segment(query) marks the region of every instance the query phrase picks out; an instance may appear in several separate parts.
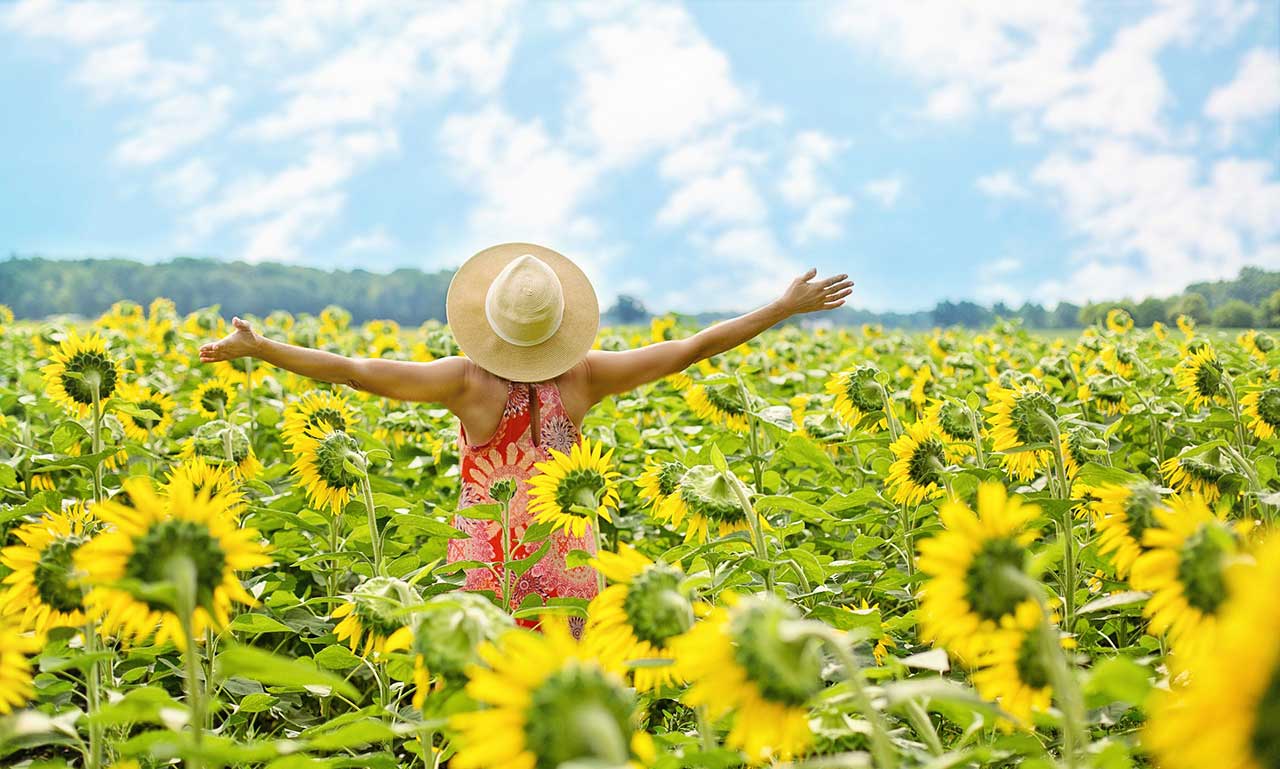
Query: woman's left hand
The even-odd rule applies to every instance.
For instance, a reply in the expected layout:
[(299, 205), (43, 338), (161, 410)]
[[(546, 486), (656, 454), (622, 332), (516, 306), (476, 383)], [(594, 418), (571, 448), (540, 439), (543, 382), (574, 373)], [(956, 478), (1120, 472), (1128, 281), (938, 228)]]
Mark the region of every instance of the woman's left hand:
[(852, 293), (853, 282), (848, 280), (848, 274), (842, 274), (815, 280), (817, 272), (815, 267), (793, 280), (784, 294), (777, 302), (791, 315), (819, 311), (831, 310), (844, 305), (846, 297)]

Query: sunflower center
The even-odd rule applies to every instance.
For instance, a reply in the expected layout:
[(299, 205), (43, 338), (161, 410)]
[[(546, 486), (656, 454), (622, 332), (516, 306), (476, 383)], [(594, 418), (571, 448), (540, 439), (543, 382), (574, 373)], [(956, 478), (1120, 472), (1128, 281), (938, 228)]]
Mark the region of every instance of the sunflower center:
[(1141, 483), (1130, 487), (1130, 492), (1124, 503), (1125, 523), (1130, 537), (1136, 542), (1141, 542), (1145, 531), (1155, 524), (1154, 510), (1161, 505), (1161, 498), (1159, 493), (1151, 484)]
[(63, 389), (77, 403), (88, 405), (93, 403), (93, 381), (98, 382), (98, 393), (100, 400), (105, 400), (114, 392), (116, 384), (116, 370), (107, 356), (103, 352), (81, 351), (74, 354), (65, 365), (65, 370), (80, 375), (79, 379), (63, 374), (60, 378)]
[(556, 503), (560, 510), (569, 513), (574, 505), (594, 510), (599, 506), (599, 495), (605, 488), (605, 480), (597, 470), (586, 468), (577, 468), (567, 472), (556, 487)]
[(622, 766), (629, 757), (629, 742), (632, 729), (630, 721), (634, 701), (627, 691), (610, 680), (596, 667), (571, 663), (550, 675), (532, 692), (526, 718), (525, 735), (527, 749), (535, 756), (537, 769), (552, 769), (575, 762), (593, 763), (594, 758), (609, 766)]
[(908, 474), (913, 483), (920, 486), (939, 483), (941, 478), (941, 468), (945, 467), (945, 448), (940, 440), (931, 437), (919, 442), (910, 456), (908, 464)]
[(250, 450), (248, 437), (244, 429), (223, 420), (212, 420), (199, 426), (193, 434), (195, 453), (211, 461), (222, 463), (226, 462), (226, 446), (223, 436), (224, 431), (230, 430), (231, 460), (233, 464), (238, 464), (247, 458)]
[(1195, 388), (1198, 394), (1205, 397), (1215, 397), (1219, 392), (1222, 385), (1222, 368), (1216, 361), (1209, 360), (1202, 362), (1195, 372)]
[(1049, 669), (1045, 664), (1041, 652), (1041, 636), (1044, 631), (1043, 627), (1038, 627), (1023, 634), (1016, 661), (1016, 666), (1019, 678), (1026, 686), (1035, 689), (1042, 689), (1050, 685)]
[(328, 407), (322, 407), (317, 409), (308, 416), (307, 421), (307, 427), (317, 427), (322, 422), (326, 423), (333, 429), (346, 432), (348, 426), (343, 415), (339, 410)]
[(968, 415), (958, 403), (948, 402), (939, 410), (939, 422), (944, 432), (949, 436), (958, 440), (972, 440), (973, 436), (972, 425)]
[(707, 519), (722, 522), (737, 522), (745, 519), (745, 513), (728, 482), (719, 471), (709, 465), (698, 465), (688, 469), (681, 478), (679, 485), (679, 495), (690, 511)]
[(822, 661), (813, 641), (808, 639), (784, 639), (780, 631), (781, 622), (799, 619), (799, 614), (792, 606), (775, 599), (763, 598), (745, 602), (738, 607), (728, 629), (734, 640), (733, 649), (735, 660), (746, 672), (748, 678), (755, 683), (765, 698), (792, 706), (801, 706), (823, 688)]
[(1051, 418), (1056, 417), (1056, 405), (1048, 396), (1037, 391), (1027, 391), (1016, 396), (1010, 412), (1011, 421), (1021, 444), (1044, 443), (1052, 442), (1052, 434), (1041, 413)]
[(705, 390), (707, 401), (717, 410), (733, 416), (743, 415), (745, 411), (740, 395), (737, 391), (726, 386), (707, 386)]
[(80, 546), (89, 540), (83, 536), (70, 536), (57, 539), (48, 544), (41, 553), (33, 571), (33, 581), (42, 603), (58, 611), (71, 612), (82, 609), (83, 590), (73, 584), (71, 577), (73, 566), (73, 555)]
[(1202, 525), (1182, 545), (1178, 567), (1178, 578), (1187, 601), (1193, 607), (1207, 614), (1213, 614), (1225, 598), (1224, 562), (1232, 547), (1231, 534), (1221, 527), (1214, 525)]
[(210, 413), (216, 414), (220, 412), (220, 409), (224, 410), (230, 399), (230, 393), (225, 389), (220, 386), (212, 386), (202, 393), (200, 402), (203, 409)]
[(994, 621), (1013, 612), (1026, 597), (1026, 590), (1015, 581), (1008, 578), (1006, 568), (1022, 571), (1026, 550), (1012, 538), (987, 539), (973, 558), (966, 572), (967, 600), (975, 612), (982, 618)]
[[(134, 552), (127, 564), (125, 577), (145, 583), (168, 582), (172, 576), (171, 559), (178, 555), (188, 557), (195, 566), (197, 605), (212, 606), (214, 589), (223, 581), (226, 564), (226, 556), (220, 542), (204, 524), (192, 521), (169, 519), (152, 524), (143, 535), (133, 540)], [(154, 610), (165, 611), (172, 607), (140, 598)]]
[(344, 464), (353, 453), (359, 453), (359, 443), (344, 432), (336, 430), (329, 433), (320, 441), (315, 450), (317, 473), (326, 484), (333, 488), (352, 488), (360, 482), (361, 476), (348, 470)]
[(659, 648), (665, 648), (667, 640), (688, 630), (693, 624), (693, 611), (689, 600), (679, 591), (680, 573), (670, 566), (658, 563), (646, 568), (632, 579), (624, 602), (624, 609), (628, 622), (638, 639), (648, 642)]
[(1266, 390), (1262, 393), (1257, 402), (1257, 411), (1262, 420), (1274, 427), (1280, 427), (1280, 388), (1273, 387)]
[(1258, 702), (1253, 732), (1250, 738), (1250, 743), (1257, 766), (1271, 768), (1280, 766), (1280, 664), (1273, 671), (1268, 685)]

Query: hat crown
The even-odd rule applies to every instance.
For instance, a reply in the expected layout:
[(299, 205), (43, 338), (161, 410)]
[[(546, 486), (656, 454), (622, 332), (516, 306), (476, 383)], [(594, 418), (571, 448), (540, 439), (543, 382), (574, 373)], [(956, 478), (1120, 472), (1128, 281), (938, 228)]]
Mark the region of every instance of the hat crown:
[(524, 347), (540, 344), (553, 336), (559, 328), (563, 318), (564, 298), (562, 285), (555, 271), (546, 263), (532, 254), (523, 254), (507, 264), (492, 281), (486, 294), (485, 313), (490, 326), (498, 337), (511, 344)]

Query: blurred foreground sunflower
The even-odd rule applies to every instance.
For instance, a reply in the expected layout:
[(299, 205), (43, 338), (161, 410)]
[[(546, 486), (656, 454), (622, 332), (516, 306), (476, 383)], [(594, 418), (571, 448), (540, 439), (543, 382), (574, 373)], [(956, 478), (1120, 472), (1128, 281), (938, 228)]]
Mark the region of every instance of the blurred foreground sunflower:
[(20, 542), (0, 550), (0, 562), (12, 571), (4, 579), (5, 590), (0, 595), (0, 614), (10, 615), (23, 631), (30, 629), (42, 636), (54, 627), (82, 627), (85, 623), (83, 588), (76, 581), (73, 565), (73, 556), (95, 533), (98, 526), (96, 517), (87, 510), (83, 502), (79, 502), (60, 512), (48, 511), (39, 520), (19, 526), (12, 534)]

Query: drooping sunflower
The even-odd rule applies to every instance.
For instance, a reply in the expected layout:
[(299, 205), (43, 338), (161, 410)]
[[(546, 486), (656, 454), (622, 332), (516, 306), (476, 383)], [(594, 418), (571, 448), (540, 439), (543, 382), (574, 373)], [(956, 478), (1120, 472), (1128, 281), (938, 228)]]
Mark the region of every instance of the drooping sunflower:
[(1205, 345), (1189, 353), (1175, 366), (1173, 374), (1176, 386), (1184, 395), (1189, 405), (1195, 408), (1201, 408), (1212, 402), (1222, 403), (1227, 400), (1223, 368), (1211, 346)]
[(743, 402), (740, 389), (731, 384), (693, 384), (683, 390), (685, 399), (696, 416), (717, 425), (739, 432), (746, 432), (749, 426), (746, 407)]
[(176, 464), (171, 470), (165, 481), (166, 489), (181, 485), (189, 487), (189, 495), (194, 497), (208, 489), (211, 495), (223, 496), (227, 501), (228, 511), (237, 516), (242, 512), (245, 500), (244, 491), (233, 475), (229, 465), (210, 462), (199, 455)]
[(1190, 664), (1189, 685), (1155, 692), (1142, 740), (1165, 769), (1272, 769), (1280, 764), (1280, 590), (1280, 539), (1273, 538), (1256, 555), (1256, 565), (1239, 569), (1229, 575), (1229, 598), (1222, 608), (1218, 635), (1208, 649)]
[(948, 648), (963, 659), (972, 660), (981, 648), (986, 636), (998, 629), (1003, 618), (1014, 615), (1022, 605), (1035, 602), (1019, 582), (1008, 578), (1006, 568), (1025, 573), (1028, 556), (1027, 547), (1041, 535), (1028, 525), (1039, 515), (1039, 508), (1009, 494), (1000, 482), (984, 482), (977, 488), (977, 514), (962, 501), (953, 499), (944, 503), (938, 512), (945, 531), (919, 544), (918, 568), (930, 578), (920, 593), (921, 631), (924, 638)]
[(1136, 560), (1144, 551), (1143, 543), (1145, 531), (1156, 524), (1155, 511), (1165, 506), (1157, 488), (1144, 480), (1129, 484), (1104, 484), (1091, 490), (1095, 499), (1090, 504), (1097, 533), (1099, 552), (1110, 557), (1118, 577), (1127, 578)]
[(676, 673), (692, 683), (683, 701), (692, 706), (706, 706), (713, 719), (733, 713), (733, 724), (726, 738), (726, 746), (744, 751), (751, 763), (763, 763), (773, 759), (787, 761), (806, 752), (813, 738), (808, 723), (808, 703), (824, 686), (821, 654), (812, 640), (794, 638), (784, 632), (783, 624), (801, 618), (797, 608), (767, 592), (740, 599), (726, 595), (731, 606), (715, 608), (685, 634), (672, 642), (678, 664)]
[(597, 658), (589, 642), (576, 642), (565, 624), (543, 621), (543, 634), (515, 628), (504, 633), (496, 643), (482, 643), (479, 652), (486, 665), (471, 667), (466, 692), (484, 708), (452, 716), (451, 726), (458, 731), (459, 751), (449, 764), (457, 769), (544, 769), (572, 764), (638, 768), (652, 761), (655, 753), (649, 735), (635, 727), (634, 696), (619, 677)]
[(1129, 410), (1124, 398), (1124, 381), (1114, 376), (1090, 376), (1077, 390), (1077, 396), (1080, 401), (1094, 404), (1104, 415), (1113, 416), (1124, 414)]
[(18, 527), (13, 534), (20, 542), (0, 550), (0, 562), (13, 571), (3, 580), (4, 592), (0, 594), (0, 614), (13, 615), (22, 630), (33, 630), (41, 637), (54, 627), (80, 627), (85, 624), (84, 591), (74, 578), (73, 559), (75, 552), (93, 536), (98, 526), (96, 517), (80, 501), (60, 512), (49, 511), (38, 520)]
[(331, 618), (339, 621), (334, 630), (338, 642), (346, 642), (353, 652), (367, 658), (384, 655), (389, 649), (389, 639), (395, 639), (390, 644), (390, 649), (404, 648), (403, 635), (396, 636), (397, 632), (405, 628), (408, 620), (403, 609), (420, 604), (420, 598), (412, 586), (400, 579), (380, 576), (365, 580), (348, 595), (347, 600), (332, 612)]
[(359, 443), (344, 431), (330, 427), (327, 422), (321, 420), (305, 428), (303, 433), (293, 438), (293, 450), (299, 456), (293, 465), (299, 484), (305, 491), (312, 505), (328, 509), (335, 515), (340, 514), (363, 480), (362, 475), (349, 471), (345, 464), (351, 456), (360, 453)]
[(656, 461), (650, 456), (645, 457), (645, 468), (637, 482), (640, 497), (648, 501), (655, 509), (677, 491), (679, 480), (687, 468), (681, 463), (677, 461)]
[(825, 391), (834, 396), (833, 409), (844, 425), (852, 429), (857, 428), (867, 415), (883, 410), (885, 406), (878, 384), (874, 379), (879, 370), (870, 365), (862, 365), (850, 370), (837, 373), (826, 382)]
[(348, 432), (352, 429), (355, 419), (355, 413), (345, 397), (339, 393), (323, 390), (313, 390), (304, 394), (298, 399), (290, 402), (285, 408), (281, 431), (281, 438), (292, 446), (297, 440), (304, 437), (307, 430), (318, 425), (322, 421), (326, 423), (333, 429)]
[(613, 448), (605, 452), (602, 444), (585, 438), (573, 445), (568, 455), (556, 449), (550, 449), (551, 459), (535, 464), (536, 474), (528, 482), (530, 486), (528, 508), (536, 521), (551, 521), (556, 528), (576, 536), (584, 536), (593, 515), (610, 521), (610, 510), (616, 510), (620, 504), (617, 483), (620, 474), (611, 467)]
[(1147, 550), (1134, 562), (1130, 580), (1133, 588), (1153, 593), (1142, 610), (1150, 621), (1151, 631), (1156, 634), (1165, 633), (1177, 645), (1185, 639), (1199, 641), (1198, 635), (1211, 635), (1220, 609), (1227, 597), (1227, 574), (1238, 561), (1239, 545), (1238, 536), (1223, 519), (1215, 515), (1200, 495), (1170, 496), (1167, 507), (1154, 510), (1157, 525), (1147, 528), (1143, 535), (1143, 544)]
[(237, 386), (230, 378), (222, 375), (216, 375), (201, 381), (195, 388), (190, 401), (190, 407), (202, 416), (212, 419), (225, 419), (235, 402)]
[(41, 640), (36, 634), (23, 634), (6, 618), (0, 615), (0, 715), (4, 715), (21, 706), (36, 695), (33, 683), (33, 668), (29, 656), (38, 652), (43, 644)]
[(232, 500), (209, 489), (193, 494), (190, 486), (173, 485), (164, 497), (154, 491), (148, 478), (131, 478), (124, 481), (130, 507), (113, 498), (98, 505), (95, 512), (107, 528), (75, 552), (73, 561), (93, 589), (85, 597), (86, 615), (101, 622), (103, 633), (116, 635), (127, 641), (148, 639), (154, 632), (157, 645), (170, 640), (182, 651), (188, 643), (180, 619), (171, 606), (137, 596), (117, 583), (126, 580), (141, 586), (172, 581), (177, 559), (188, 559), (194, 568), (196, 606), (192, 619), (192, 633), (199, 638), (209, 626), (220, 628), (228, 623), (232, 601), (252, 607), (258, 602), (245, 590), (236, 572), (272, 563), (256, 529), (240, 528), (228, 508)]
[(1166, 339), (1168, 331), (1167, 326), (1163, 323), (1159, 321), (1154, 321), (1152, 324), (1152, 332), (1156, 339), (1162, 341)]
[(1275, 349), (1275, 340), (1266, 334), (1252, 329), (1240, 333), (1237, 337), (1237, 342), (1244, 351), (1259, 361), (1265, 362), (1268, 353)]
[(951, 461), (956, 463), (961, 457), (973, 454), (974, 428), (966, 407), (958, 401), (948, 399), (933, 402), (925, 411), (924, 418), (937, 426), (941, 433)]
[(1044, 660), (1043, 645), (1056, 643), (1072, 647), (1070, 640), (1061, 638), (1059, 632), (1046, 622), (1038, 603), (1022, 603), (1015, 612), (1002, 618), (999, 628), (988, 636), (985, 646), (978, 654), (972, 680), (980, 695), (999, 704), (1002, 709), (1017, 719), (1017, 724), (1024, 728), (1032, 728), (1032, 714), (1049, 712), (1053, 693), (1049, 669)]
[(1187, 339), (1191, 339), (1195, 335), (1196, 322), (1193, 317), (1183, 314), (1179, 314), (1176, 319), (1176, 326), (1184, 335)]
[(750, 525), (746, 518), (746, 513), (729, 481), (711, 465), (693, 465), (680, 476), (675, 492), (654, 508), (654, 516), (676, 528), (685, 525), (685, 541), (708, 541), (713, 529), (719, 537), (748, 529)]
[(1280, 387), (1271, 386), (1264, 389), (1251, 392), (1243, 396), (1240, 401), (1243, 415), (1247, 418), (1249, 428), (1260, 440), (1271, 440), (1280, 428)]
[(926, 500), (943, 496), (948, 453), (941, 430), (933, 421), (920, 420), (910, 426), (889, 447), (895, 459), (890, 466), (886, 481), (894, 501), (901, 505), (917, 505)]
[(167, 394), (153, 387), (127, 382), (121, 384), (118, 390), (118, 395), (122, 400), (140, 410), (147, 410), (155, 413), (159, 417), (154, 419), (143, 416), (136, 416), (122, 410), (118, 414), (127, 438), (143, 444), (152, 434), (165, 434), (173, 423), (173, 413), (177, 403)]
[(909, 392), (910, 400), (918, 411), (923, 410), (936, 388), (932, 366), (924, 365), (913, 373)]
[(1133, 328), (1134, 322), (1129, 312), (1122, 308), (1113, 308), (1107, 312), (1105, 321), (1107, 328), (1114, 333), (1119, 334), (1125, 334)]
[[(253, 479), (263, 469), (250, 444), (247, 432), (241, 427), (223, 420), (215, 419), (198, 426), (192, 435), (185, 442), (180, 456), (184, 459), (204, 458), (207, 462), (234, 468), (241, 478), (247, 480)], [(227, 450), (228, 437), (230, 445), (230, 457)]]
[(1053, 400), (1033, 385), (1023, 384), (1010, 387), (993, 388), (989, 393), (992, 403), (987, 409), (991, 414), (993, 449), (998, 452), (1015, 452), (1002, 454), (1002, 462), (1011, 475), (1021, 481), (1030, 481), (1042, 469), (1050, 466), (1053, 460), (1053, 451), (1047, 449), (1015, 450), (1034, 445), (1054, 443), (1051, 427), (1043, 420), (1056, 418), (1057, 408)]
[(1200, 495), (1210, 504), (1215, 504), (1222, 494), (1220, 484), (1228, 474), (1228, 470), (1199, 456), (1185, 452), (1163, 461), (1160, 466), (1161, 474), (1169, 485), (1179, 492)]
[(114, 394), (124, 377), (124, 372), (118, 360), (111, 355), (103, 338), (94, 332), (82, 338), (74, 328), (51, 354), (52, 362), (43, 368), (46, 392), (49, 397), (77, 416), (84, 417), (90, 413), (94, 397), (94, 385), (96, 382), (99, 400), (103, 403)]
[(687, 631), (694, 622), (694, 608), (689, 596), (679, 588), (684, 576), (676, 567), (652, 561), (625, 543), (621, 543), (617, 553), (600, 552), (590, 563), (612, 583), (589, 603), (586, 632), (599, 644), (602, 655), (625, 663), (640, 660), (668, 660), (666, 665), (636, 667), (633, 672), (636, 690), (643, 692), (678, 682), (674, 667), (674, 656), (670, 643), (677, 636)]
[(482, 662), (477, 649), (484, 643), (494, 641), (516, 625), (510, 615), (479, 594), (462, 591), (452, 591), (432, 596), (415, 616), (414, 625), (395, 631), (386, 641), (386, 651), (407, 647), (413, 652), (415, 692), (413, 706), (422, 709), (435, 679), (437, 689), (464, 684), (471, 667)]

